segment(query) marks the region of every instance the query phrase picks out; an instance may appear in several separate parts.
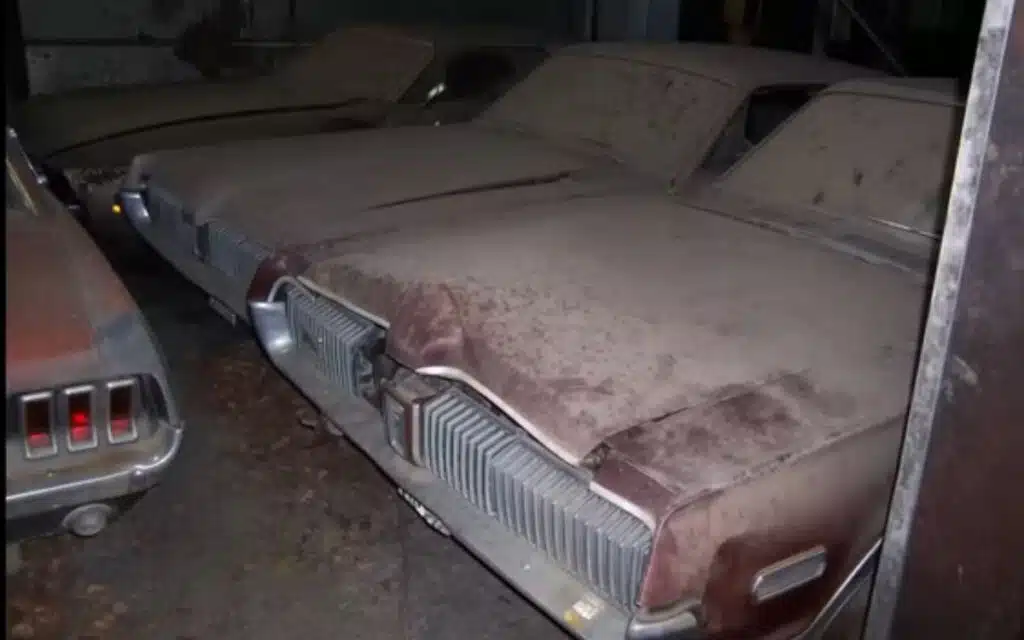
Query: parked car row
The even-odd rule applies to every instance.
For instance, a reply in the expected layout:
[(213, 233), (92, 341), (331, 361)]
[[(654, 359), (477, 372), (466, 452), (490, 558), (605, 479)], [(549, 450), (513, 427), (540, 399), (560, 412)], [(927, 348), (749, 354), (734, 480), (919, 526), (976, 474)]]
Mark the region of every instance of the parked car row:
[(718, 45), (603, 43), (561, 47), (491, 105), (465, 122), (255, 140), (144, 153), (132, 161), (115, 205), (147, 243), (206, 293), (225, 316), (249, 323), (269, 358), (322, 411), (329, 429), (352, 440), (396, 483), (400, 495), (435, 529), (458, 540), (577, 637), (595, 639), (816, 637), (869, 577), (884, 523), (907, 405), (931, 263), (940, 236), (949, 161), (955, 147), (962, 105), (950, 81), (890, 79), (866, 69), (797, 54)]
[(108, 208), (113, 187), (134, 155), (158, 149), (227, 142), (258, 137), (290, 136), (403, 124), (440, 124), (470, 119), (543, 60), (552, 46), (534, 34), (492, 27), (432, 27), (360, 26), (341, 29), (305, 50), (298, 51), (270, 73), (253, 77), (148, 86), (90, 88), (56, 95), (33, 96), (15, 111), (13, 121), (26, 145), (67, 203), (80, 206), (94, 197)]

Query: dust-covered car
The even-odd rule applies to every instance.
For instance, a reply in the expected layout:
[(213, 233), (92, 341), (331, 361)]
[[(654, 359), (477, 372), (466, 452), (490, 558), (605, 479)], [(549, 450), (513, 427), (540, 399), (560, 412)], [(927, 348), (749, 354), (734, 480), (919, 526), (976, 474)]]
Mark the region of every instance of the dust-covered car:
[(168, 385), (163, 360), (144, 317), (94, 243), (76, 221), (48, 191), (22, 151), (13, 130), (6, 129), (6, 250), (7, 296), (6, 321), (6, 524), (8, 544), (29, 537), (67, 531), (86, 536), (98, 534), (117, 515), (157, 481), (179, 450), (183, 426)]
[(46, 172), (61, 198), (71, 201), (97, 187), (96, 202), (108, 209), (113, 189), (133, 156), (147, 151), (247, 139), (308, 134), (378, 126), (382, 124), (441, 123), (463, 121), (477, 114), (547, 56), (549, 46), (538, 36), (509, 29), (485, 27), (409, 27), (365, 26), (344, 28), (291, 57), (269, 73), (252, 77), (159, 85), (89, 88), (60, 94), (35, 96), (17, 107), (13, 120), (27, 150)]
[(442, 218), (501, 215), (531, 202), (556, 201), (638, 189), (668, 190), (682, 187), (694, 173), (712, 174), (725, 168), (828, 83), (872, 73), (856, 66), (800, 54), (708, 44), (601, 43), (564, 47), (472, 122), (441, 127), (409, 127), (260, 141), (159, 152), (137, 157), (125, 182), (121, 206), (143, 238), (233, 317), (247, 318), (245, 296), (258, 265), (270, 255), (313, 256), (358, 237), (424, 224)]
[(435, 528), (456, 538), (573, 633), (583, 638), (783, 638), (819, 632), (870, 577), (894, 477), (926, 298), (961, 112), (955, 93), (912, 82), (859, 81), (827, 88), (724, 175), (685, 199), (643, 190), (531, 203), (499, 216), (489, 211), (350, 237), (311, 256), (303, 272), (290, 272), (272, 258), (262, 265), (250, 294), (253, 325), (271, 360), (323, 411), (329, 427), (349, 437), (396, 482), (403, 497)]

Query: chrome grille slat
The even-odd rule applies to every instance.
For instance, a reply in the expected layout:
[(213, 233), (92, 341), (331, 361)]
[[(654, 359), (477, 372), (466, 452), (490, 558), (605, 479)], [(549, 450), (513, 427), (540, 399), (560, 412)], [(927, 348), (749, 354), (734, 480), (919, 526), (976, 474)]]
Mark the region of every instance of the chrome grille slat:
[(251, 282), (260, 263), (270, 256), (270, 250), (227, 227), (221, 221), (215, 220), (207, 224), (208, 252), (206, 259), (211, 266), (239, 285), (245, 287)]
[(285, 294), (286, 306), (289, 328), (299, 350), (311, 358), (321, 372), (330, 380), (353, 395), (359, 395), (359, 383), (355, 376), (359, 349), (375, 339), (380, 335), (380, 330), (370, 322), (338, 309), (333, 304), (292, 287), (288, 287)]
[(650, 550), (652, 533), (642, 522), (590, 491), (587, 483), (556, 463), (515, 433), (514, 429), (484, 406), (458, 390), (451, 390), (425, 404), (423, 411), (423, 427), (420, 434), (423, 465), (473, 504), (499, 520), (502, 524), (546, 554), (563, 567), (591, 584), (595, 589), (627, 610), (633, 609)]
[(147, 187), (146, 196), (146, 205), (153, 221), (154, 231), (165, 236), (168, 241), (178, 249), (188, 254), (193, 254), (196, 246), (196, 230), (194, 226), (186, 221), (184, 215), (184, 207), (171, 193), (155, 184), (151, 184)]

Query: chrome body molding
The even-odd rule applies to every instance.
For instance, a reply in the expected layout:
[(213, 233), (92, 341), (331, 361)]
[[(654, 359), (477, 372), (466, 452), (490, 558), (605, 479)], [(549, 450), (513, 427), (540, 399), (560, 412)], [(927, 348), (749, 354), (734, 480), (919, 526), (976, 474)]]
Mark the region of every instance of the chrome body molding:
[[(5, 503), (6, 516), (8, 520), (64, 507), (110, 499), (152, 487), (179, 452), (183, 435), (183, 426), (161, 422), (157, 431), (151, 438), (155, 444), (155, 451), (146, 459), (100, 475), (87, 475), (51, 485), (8, 494)], [(71, 471), (62, 473), (75, 474)]]
[(870, 588), (877, 563), (882, 540), (878, 538), (864, 554), (805, 630), (794, 640), (820, 640), (841, 612), (846, 608), (856, 595), (859, 589)]

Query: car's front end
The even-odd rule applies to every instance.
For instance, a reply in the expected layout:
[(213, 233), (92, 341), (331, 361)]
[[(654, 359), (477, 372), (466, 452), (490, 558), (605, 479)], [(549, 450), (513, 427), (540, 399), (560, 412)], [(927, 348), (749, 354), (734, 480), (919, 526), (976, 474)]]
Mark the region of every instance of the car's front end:
[[(622, 639), (815, 637), (869, 578), (898, 444), (901, 395), (891, 383), (909, 370), (907, 352), (869, 386), (880, 406), (838, 410), (826, 406), (831, 395), (797, 374), (774, 376), (745, 370), (735, 382), (716, 383), (731, 367), (674, 373), (670, 361), (682, 362), (688, 350), (728, 343), (727, 337), (709, 335), (686, 314), (670, 326), (672, 351), (658, 355), (653, 338), (630, 330), (637, 317), (651, 322), (675, 303), (633, 308), (634, 319), (584, 319), (573, 298), (549, 297), (552, 277), (560, 291), (580, 289), (555, 274), (576, 268), (579, 250), (608, 249), (606, 258), (586, 265), (619, 282), (605, 266), (614, 263), (654, 287), (656, 270), (693, 274), (683, 284), (698, 287), (697, 265), (674, 245), (686, 228), (695, 247), (701, 244), (707, 221), (675, 205), (623, 198), (618, 202), (575, 203), (563, 222), (557, 206), (489, 228), (480, 221), (364, 242), (332, 260), (309, 266), (301, 276), (272, 259), (262, 265), (249, 293), (251, 317), (261, 344), (277, 367), (315, 403), (331, 428), (355, 442), (397, 485), (400, 494), (434, 529), (459, 541), (578, 638)], [(635, 261), (617, 257), (616, 242), (592, 246), (588, 237), (621, 238), (635, 222), (645, 229), (637, 242), (662, 243), (654, 254), (666, 262), (633, 274)], [(871, 279), (880, 285), (879, 306), (920, 293), (915, 285), (884, 284), (885, 274), (859, 274), (852, 278), (855, 290)], [(784, 315), (833, 283), (829, 273), (806, 292), (793, 290), (769, 312)], [(625, 421), (591, 445), (577, 447), (577, 436), (612, 414)], [(700, 305), (707, 322), (725, 321), (731, 311), (726, 300), (713, 294)], [(761, 242), (731, 228), (722, 230), (737, 251), (752, 251)], [(772, 349), (739, 335), (728, 353), (747, 345), (753, 362)], [(801, 369), (816, 357), (806, 344), (781, 367)], [(582, 285), (596, 314), (609, 302), (594, 285)], [(917, 320), (911, 312), (876, 340), (899, 336)], [(586, 354), (607, 348), (634, 354), (625, 360), (606, 353), (599, 364)], [(543, 307), (553, 300), (566, 305), (553, 315)], [(581, 372), (579, 357), (603, 373)], [(549, 357), (559, 373), (541, 372)], [(750, 260), (744, 273), (766, 270)], [(803, 249), (797, 261), (818, 259)], [(647, 405), (663, 393), (668, 404)], [(870, 366), (855, 356), (848, 367)], [(811, 315), (835, 318), (825, 307)], [(826, 317), (805, 319), (826, 327)], [(858, 344), (851, 339), (840, 360)], [(625, 206), (633, 222), (620, 218)], [(738, 439), (749, 429), (750, 444)]]
[(399, 495), (436, 530), (459, 541), (544, 611), (579, 637), (608, 640), (689, 637), (684, 635), (650, 635), (653, 628), (685, 633), (697, 624), (691, 611), (679, 611), (677, 616), (644, 622), (636, 604), (655, 535), (651, 524), (621, 508), (595, 491), (586, 473), (566, 465), (523, 434), (471, 388), (446, 375), (420, 375), (381, 354), (386, 328), (365, 315), (327, 299), (287, 276), (250, 305), (257, 336), (275, 365), (309, 397), (334, 427), (354, 442), (397, 484)]
[(6, 321), (6, 464), (7, 468), (6, 521), (8, 542), (62, 532), (93, 536), (160, 479), (180, 448), (183, 425), (168, 383), (164, 362), (149, 326), (127, 291), (83, 229), (44, 187), (37, 173), (23, 153), (12, 130), (7, 131), (8, 204), (5, 223), (8, 282)]

